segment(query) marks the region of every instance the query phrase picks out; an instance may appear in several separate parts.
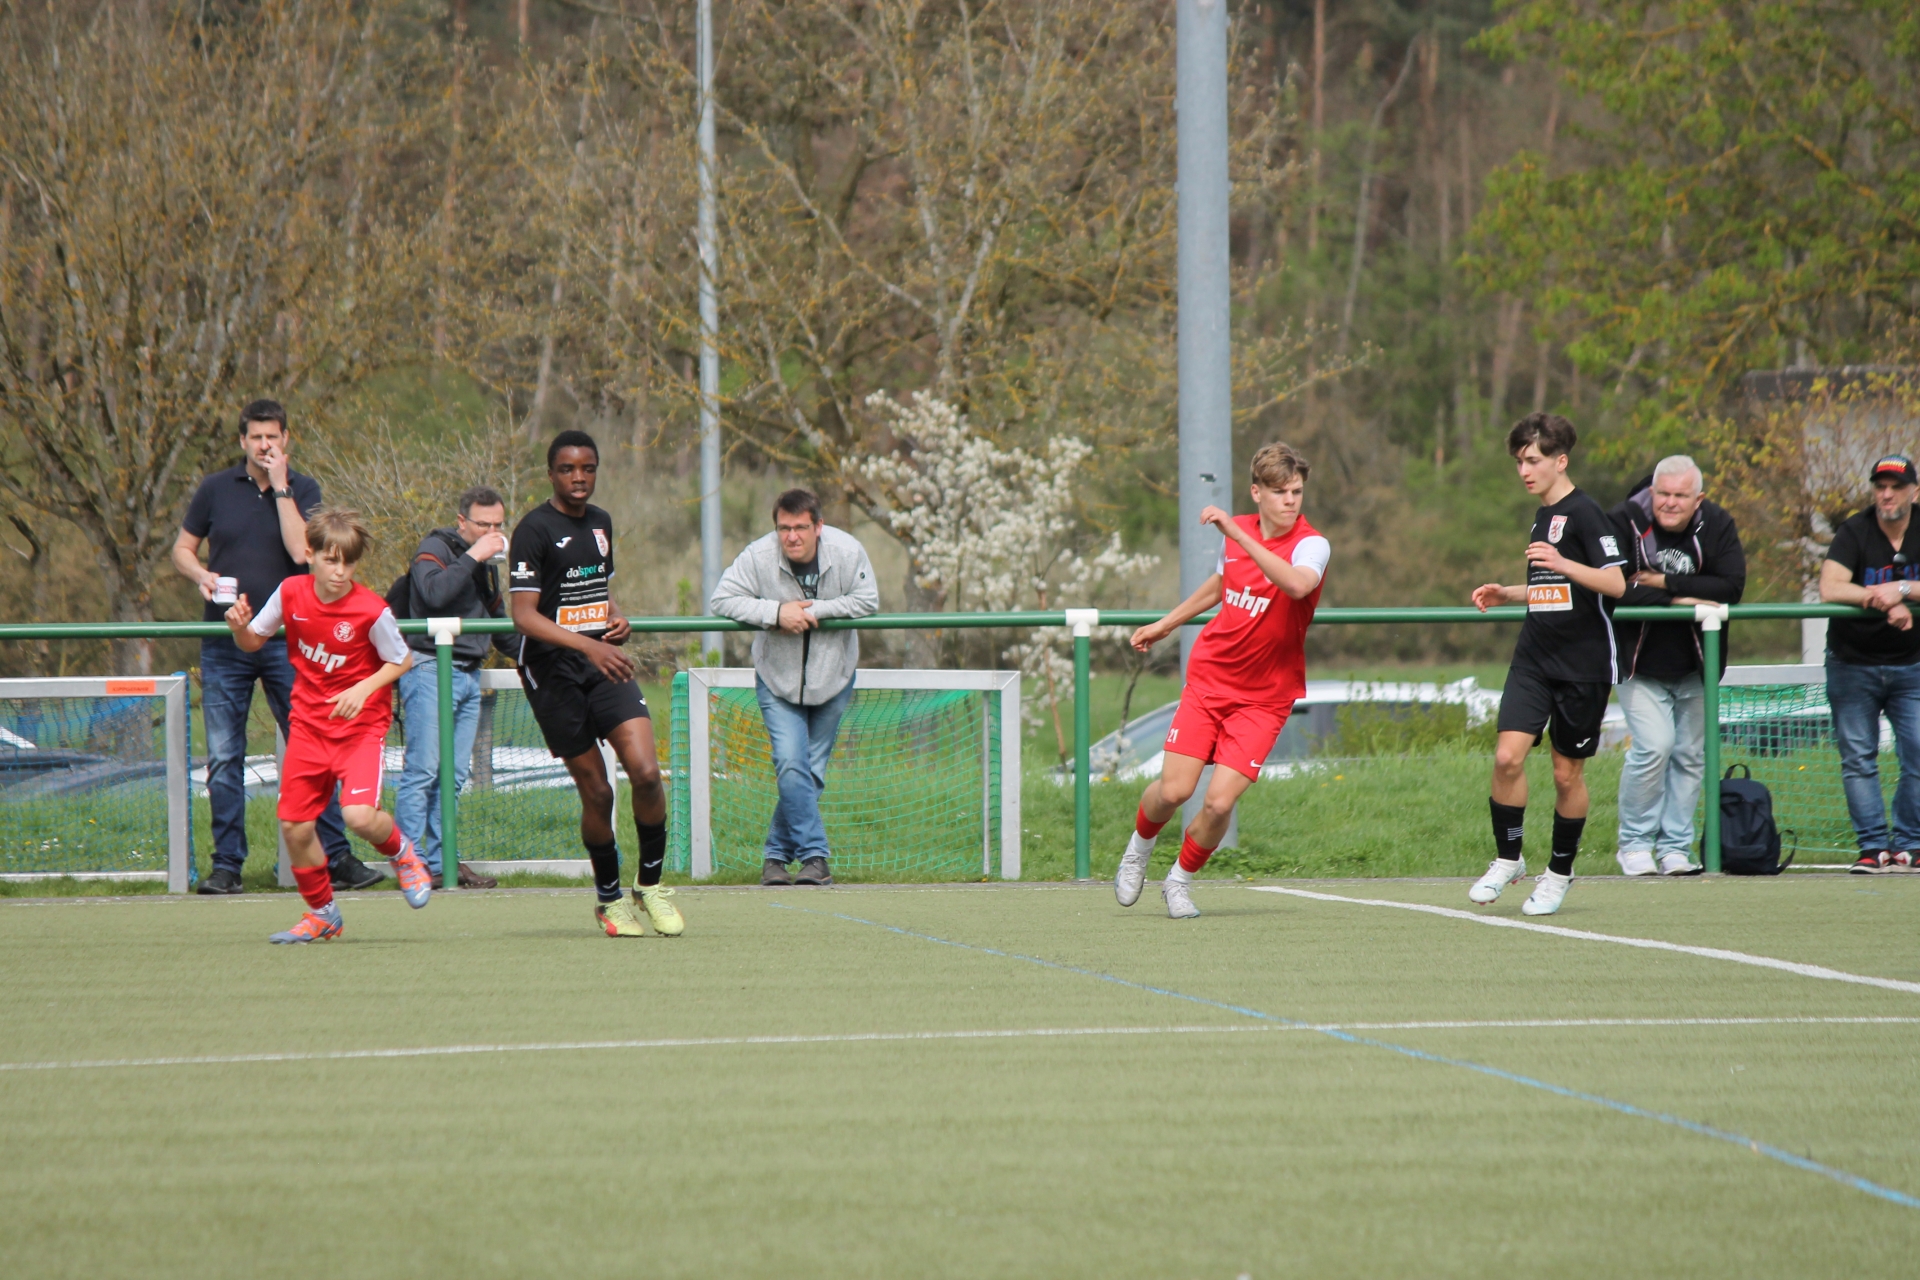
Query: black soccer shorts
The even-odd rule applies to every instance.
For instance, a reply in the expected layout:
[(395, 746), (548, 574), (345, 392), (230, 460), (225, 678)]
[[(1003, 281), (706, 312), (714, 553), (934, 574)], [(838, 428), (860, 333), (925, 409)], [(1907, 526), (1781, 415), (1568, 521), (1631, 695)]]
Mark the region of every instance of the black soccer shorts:
[(1549, 738), (1553, 752), (1570, 759), (1587, 759), (1596, 754), (1612, 685), (1602, 682), (1577, 682), (1552, 679), (1531, 666), (1516, 664), (1509, 670), (1498, 713), (1497, 731), (1533, 734), (1536, 745), (1544, 734)]
[(597, 743), (626, 721), (651, 715), (636, 681), (613, 682), (595, 669), (587, 680), (558, 672), (541, 679), (522, 669), (523, 689), (552, 756), (565, 760), (596, 750)]

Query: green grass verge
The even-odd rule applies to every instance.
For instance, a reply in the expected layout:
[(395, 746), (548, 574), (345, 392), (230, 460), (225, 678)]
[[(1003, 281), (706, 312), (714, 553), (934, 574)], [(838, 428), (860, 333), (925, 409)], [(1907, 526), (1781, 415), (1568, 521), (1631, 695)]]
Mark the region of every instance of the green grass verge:
[[(289, 1054), (294, 1058), (0, 1072), (0, 1274), (235, 1278), (284, 1270), (293, 1259), (351, 1276), (1386, 1276), (1568, 1275), (1705, 1278), (1911, 1276), (1920, 1211), (1677, 1127), (1438, 1062), (1257, 1020), (1222, 1005), (1313, 1023), (1377, 1024), (1355, 1034), (1717, 1126), (1910, 1194), (1920, 1191), (1920, 1101), (1899, 1085), (1920, 1063), (1915, 1024), (1517, 1025), (1514, 1020), (1904, 1018), (1920, 1015), (1914, 994), (1398, 911), (1289, 899), (1217, 882), (1195, 891), (1206, 916), (1186, 923), (1116, 907), (1104, 887), (683, 891), (687, 936), (620, 943), (594, 933), (585, 892), (452, 895), (415, 914), (390, 894), (348, 897), (346, 939), (323, 948), (272, 949), (263, 937), (294, 917), (285, 898), (0, 905), (0, 1015), (6, 1064)], [(1920, 877), (1589, 883), (1577, 886), (1559, 923), (1919, 980)], [(1462, 906), (1462, 882), (1358, 885), (1362, 895)], [(554, 1045), (546, 1050), (332, 1060), (314, 1054), (463, 1045)]]

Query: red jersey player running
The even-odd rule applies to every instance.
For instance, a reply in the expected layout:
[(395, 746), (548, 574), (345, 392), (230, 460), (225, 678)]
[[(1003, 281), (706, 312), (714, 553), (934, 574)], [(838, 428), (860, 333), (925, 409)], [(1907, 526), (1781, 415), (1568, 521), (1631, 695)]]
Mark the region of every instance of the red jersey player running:
[(1223, 836), (1237, 800), (1256, 779), (1296, 700), (1305, 694), (1304, 636), (1315, 611), (1331, 548), (1301, 514), (1308, 463), (1284, 442), (1264, 446), (1251, 461), (1251, 494), (1259, 514), (1236, 517), (1209, 505), (1200, 520), (1218, 527), (1226, 538), (1217, 572), (1165, 617), (1136, 631), (1130, 641), (1142, 653), (1217, 603), (1221, 610), (1203, 629), (1189, 656), (1186, 684), (1165, 743), (1161, 777), (1145, 789), (1134, 830), (1114, 879), (1116, 896), (1122, 907), (1138, 901), (1158, 834), (1193, 793), (1206, 764), (1217, 764), (1201, 810), (1185, 830), (1177, 863), (1169, 869), (1162, 890), (1170, 918), (1197, 917), (1188, 888)]
[(241, 650), (256, 651), (284, 624), (295, 674), (288, 740), (280, 774), (278, 814), (297, 885), (310, 910), (292, 929), (271, 935), (273, 943), (302, 943), (339, 937), (343, 922), (333, 897), (325, 855), (315, 834), (315, 821), (339, 785), (345, 826), (388, 858), (410, 907), (423, 908), (430, 898), (431, 877), (409, 841), (380, 807), (383, 744), (391, 719), (391, 687), (410, 666), (412, 657), (384, 600), (353, 580), (358, 564), (372, 542), (369, 531), (354, 511), (322, 508), (308, 516), (306, 533), (311, 574), (286, 578), (256, 615), (243, 594), (224, 617)]

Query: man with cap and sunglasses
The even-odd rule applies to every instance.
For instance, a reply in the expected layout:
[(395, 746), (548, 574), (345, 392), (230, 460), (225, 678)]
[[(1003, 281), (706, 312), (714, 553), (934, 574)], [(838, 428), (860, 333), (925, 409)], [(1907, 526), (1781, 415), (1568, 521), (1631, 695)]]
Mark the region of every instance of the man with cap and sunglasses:
[[(1920, 537), (1913, 537), (1911, 515), (1920, 480), (1911, 458), (1891, 453), (1876, 460), (1870, 474), (1874, 498), (1872, 506), (1848, 518), (1838, 527), (1821, 568), (1820, 595), (1822, 602), (1861, 606), (1882, 612), (1885, 618), (1835, 619), (1829, 624), (1826, 660), (1828, 697), (1840, 756), (1843, 788), (1861, 854), (1850, 870), (1859, 875), (1913, 869), (1920, 854), (1920, 636), (1912, 611), (1920, 602)], [(1889, 830), (1878, 770), (1879, 719), (1884, 714), (1892, 728), (1900, 771)]]

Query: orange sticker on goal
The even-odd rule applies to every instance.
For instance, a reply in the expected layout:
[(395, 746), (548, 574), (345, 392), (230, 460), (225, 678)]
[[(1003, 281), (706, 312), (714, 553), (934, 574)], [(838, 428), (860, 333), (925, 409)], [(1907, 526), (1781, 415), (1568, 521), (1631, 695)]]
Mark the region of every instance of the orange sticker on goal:
[(1573, 608), (1570, 585), (1566, 583), (1530, 585), (1527, 590), (1528, 611), (1569, 611)]
[(557, 609), (555, 621), (563, 629), (576, 633), (607, 629), (609, 610), (606, 600), (577, 606), (562, 606)]
[(156, 692), (156, 681), (149, 679), (108, 679), (106, 683), (106, 696), (153, 696)]

